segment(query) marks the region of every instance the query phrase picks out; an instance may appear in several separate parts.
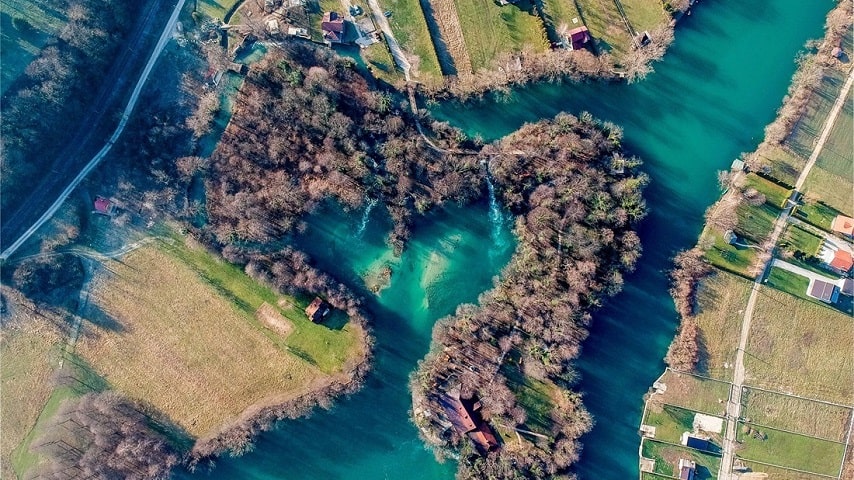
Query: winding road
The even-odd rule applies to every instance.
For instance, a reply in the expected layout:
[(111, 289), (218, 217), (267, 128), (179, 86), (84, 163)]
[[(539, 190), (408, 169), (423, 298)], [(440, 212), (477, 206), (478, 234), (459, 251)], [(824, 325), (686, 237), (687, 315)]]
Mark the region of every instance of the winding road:
[[(0, 260), (6, 260), (45, 223), (52, 217), (71, 193), (108, 153), (125, 128), (142, 90), (158, 58), (171, 36), (186, 0), (178, 0), (144, 68), (140, 74), (125, 107), (118, 125), (106, 143), (82, 168), (64, 189), (55, 197), (50, 196), (75, 171), (70, 169), (78, 163), (77, 158), (91, 139), (93, 131), (102, 120), (112, 100), (122, 93), (117, 85), (123, 82), (134, 68), (137, 51), (145, 42), (145, 38), (154, 27), (158, 17), (157, 12), (165, 0), (155, 0), (148, 8), (147, 12), (135, 29), (132, 36), (107, 76), (95, 102), (91, 105), (87, 116), (74, 122), (78, 129), (68, 148), (54, 163), (53, 174), (47, 176), (44, 180), (9, 218), (4, 218), (2, 230), (3, 250), (0, 254)], [(46, 205), (50, 198), (55, 198), (51, 205)], [(33, 220), (41, 212), (41, 216)]]

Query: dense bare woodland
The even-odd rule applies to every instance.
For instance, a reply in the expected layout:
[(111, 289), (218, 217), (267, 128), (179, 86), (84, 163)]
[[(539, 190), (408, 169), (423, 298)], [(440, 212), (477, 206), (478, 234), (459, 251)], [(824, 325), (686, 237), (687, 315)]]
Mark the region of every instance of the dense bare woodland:
[[(410, 112), (390, 94), (373, 90), (348, 59), (333, 56), (332, 52), (300, 44), (292, 44), (286, 52), (272, 52), (249, 74), (236, 102), (236, 113), (212, 158), (207, 187), (210, 224), (218, 242), (236, 244), (265, 243), (300, 228), (299, 217), (312, 209), (323, 199), (334, 198), (347, 208), (356, 209), (370, 199), (380, 199), (387, 205), (395, 225), (389, 241), (399, 253), (408, 237), (412, 215), (447, 201), (465, 202), (479, 196), (483, 188), (483, 169), (475, 156), (447, 156), (422, 146)], [(455, 145), (464, 137), (437, 123), (434, 129), (445, 145)]]
[(34, 443), (47, 460), (39, 466), (39, 478), (64, 479), (76, 474), (86, 478), (115, 479), (160, 479), (168, 476), (170, 469), (179, 463), (180, 457), (174, 446), (170, 445), (161, 431), (163, 427), (155, 422), (142, 406), (113, 392), (89, 393), (81, 398), (64, 402), (41, 437)]
[(115, 2), (107, 0), (78, 0), (73, 2), (62, 0), (68, 20), (56, 39), (51, 40), (27, 68), (24, 75), (11, 86), (4, 99), (0, 159), (2, 171), (2, 206), (4, 211), (18, 200), (19, 194), (34, 186), (46, 159), (55, 157), (68, 141), (73, 129), (56, 127), (67, 124), (67, 119), (80, 115), (98, 91), (103, 77), (133, 23), (133, 16), (139, 14), (145, 4), (138, 2)]
[[(577, 376), (571, 362), (578, 356), (581, 342), (586, 337), (592, 309), (599, 306), (603, 298), (621, 290), (623, 272), (632, 270), (640, 254), (640, 242), (632, 226), (646, 214), (641, 192), (648, 178), (633, 171), (639, 162), (620, 155), (620, 132), (615, 126), (602, 126), (585, 113), (580, 119), (563, 113), (553, 120), (526, 126), (497, 144), (489, 166), (503, 203), (516, 215), (517, 249), (498, 286), (480, 297), (480, 306), (462, 305), (454, 316), (441, 320), (435, 330), (433, 348), (412, 378), (415, 420), (427, 439), (441, 450), (461, 450), (460, 478), (548, 478), (566, 473), (580, 452), (579, 438), (593, 423), (572, 386)], [(477, 455), (466, 437), (448, 426), (441, 402), (445, 395), (459, 389), (460, 398), (478, 398), (483, 406), (483, 417), (495, 430), (511, 436), (535, 428), (528, 423), (537, 423), (541, 429), (539, 436), (525, 435), (486, 455)], [(536, 412), (517, 396), (533, 382), (548, 386), (550, 412)], [(612, 170), (616, 163), (624, 169)]]

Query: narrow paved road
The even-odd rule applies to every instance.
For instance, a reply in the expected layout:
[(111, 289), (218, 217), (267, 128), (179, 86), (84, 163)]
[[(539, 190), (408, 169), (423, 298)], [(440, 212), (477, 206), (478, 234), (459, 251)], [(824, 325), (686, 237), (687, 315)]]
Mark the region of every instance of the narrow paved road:
[[(767, 273), (774, 262), (769, 260), (764, 266), (762, 271), (755, 279), (744, 314), (735, 364), (732, 391), (727, 407), (727, 420), (726, 432), (723, 442), (722, 460), (718, 477), (721, 480), (737, 480), (738, 475), (733, 473), (732, 469), (734, 462), (737, 445), (736, 439), (737, 423), (741, 416), (741, 394), (745, 377), (744, 362), (744, 354), (750, 329), (753, 313), (760, 289)], [(854, 81), (854, 69), (849, 74), (847, 80), (826, 120), (821, 134), (810, 157), (796, 182), (795, 191), (799, 192), (811, 169), (814, 165), (829, 135)], [(788, 208), (784, 209), (775, 221), (773, 230), (768, 240), (773, 260), (773, 250), (791, 214), (792, 203), (788, 202)]]
[[(136, 83), (117, 127), (103, 148), (94, 156), (59, 194), (43, 214), (27, 229), (20, 233), (11, 244), (4, 244), (5, 249), (0, 254), (0, 260), (5, 260), (11, 255), (37, 230), (53, 216), (70, 194), (82, 181), (101, 161), (105, 157), (121, 134), (126, 126), (144, 85), (150, 74), (161, 52), (170, 39), (179, 15), (184, 5), (186, 0), (178, 0), (168, 21), (162, 31), (159, 39)], [(5, 224), (3, 230), (8, 231), (21, 225), (26, 220), (39, 212), (25, 209), (44, 196), (46, 192), (39, 190), (33, 193), (28, 200), (9, 221), (13, 225)], [(55, 174), (51, 180), (55, 183), (63, 181), (62, 175)], [(84, 129), (90, 129), (95, 126), (91, 123), (84, 122)], [(106, 105), (100, 105), (99, 115), (103, 115)], [(139, 35), (136, 46), (141, 45), (143, 38)], [(132, 62), (128, 61), (125, 68), (129, 69), (133, 67)], [(148, 21), (153, 22), (156, 15), (152, 13)], [(72, 161), (61, 157), (60, 161)], [(145, 33), (144, 27), (140, 35)]]
[(383, 32), (391, 52), (396, 64), (403, 70), (406, 82), (411, 81), (410, 74), (410, 70), (411, 66), (408, 61), (403, 51), (396, 40), (391, 29), (387, 19), (376, 0), (367, 0), (370, 7), (376, 23)]

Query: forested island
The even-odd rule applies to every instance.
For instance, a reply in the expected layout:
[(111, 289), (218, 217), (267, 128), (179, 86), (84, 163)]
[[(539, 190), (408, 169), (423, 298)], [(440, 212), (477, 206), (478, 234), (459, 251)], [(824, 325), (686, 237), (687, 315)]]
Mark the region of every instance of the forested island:
[(577, 377), (572, 364), (586, 335), (592, 312), (606, 298), (622, 289), (622, 274), (632, 270), (640, 254), (640, 240), (632, 228), (646, 213), (641, 193), (648, 178), (634, 169), (641, 163), (620, 153), (620, 130), (612, 125), (601, 125), (585, 114), (577, 118), (563, 113), (552, 120), (526, 126), (494, 145), (488, 158), (489, 171), (502, 204), (514, 214), (519, 245), (496, 288), (482, 295), (478, 305), (462, 305), (455, 315), (442, 320), (435, 326), (432, 350), (411, 378), (414, 419), (429, 443), (443, 453), (460, 452), (460, 478), (550, 478), (567, 473), (580, 454), (579, 437), (591, 428), (593, 420), (583, 407), (580, 394), (572, 389)]

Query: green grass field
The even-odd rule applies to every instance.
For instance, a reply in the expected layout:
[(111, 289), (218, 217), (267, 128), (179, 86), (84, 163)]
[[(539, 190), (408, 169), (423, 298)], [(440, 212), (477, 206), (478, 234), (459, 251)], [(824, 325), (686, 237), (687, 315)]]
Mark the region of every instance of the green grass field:
[(737, 453), (739, 457), (824, 475), (836, 476), (839, 472), (844, 451), (844, 444), (827, 441), (758, 426), (751, 426), (755, 433), (747, 434), (747, 424), (739, 423), (737, 439), (740, 443)]
[(198, 11), (211, 18), (216, 19), (223, 20), (227, 12), (242, 0), (198, 0)]
[[(713, 378), (730, 380), (732, 373), (731, 366), (734, 364), (744, 309), (747, 303), (752, 283), (735, 275), (716, 269), (713, 274), (706, 277), (699, 284), (697, 294), (698, 311), (695, 318), (703, 334), (704, 357), (698, 366), (700, 372)], [(723, 364), (729, 364), (731, 368), (725, 368)]]
[(700, 244), (708, 244), (709, 246), (705, 251), (704, 256), (707, 261), (718, 268), (749, 278), (754, 276), (751, 272), (751, 268), (756, 264), (757, 258), (757, 249), (731, 245), (724, 240), (722, 233), (707, 226), (700, 235)]
[(392, 15), (389, 19), (389, 23), (396, 39), (404, 50), (418, 57), (417, 65), (413, 64), (415, 77), (430, 82), (440, 82), (442, 77), (439, 61), (427, 25), (423, 11), (418, 0), (378, 0), (384, 10), (391, 11)]
[(370, 46), (367, 48), (360, 49), (360, 53), (366, 64), (370, 66), (372, 75), (378, 79), (393, 85), (404, 78), (401, 71), (397, 67), (391, 54), (386, 44), (381, 42)]
[(744, 188), (751, 188), (755, 189), (766, 197), (766, 204), (779, 209), (784, 207), (787, 200), (792, 193), (792, 189), (785, 188), (754, 173), (748, 173), (745, 177)]
[(545, 51), (548, 47), (542, 20), (535, 12), (529, 0), (522, 0), (518, 3), (499, 7), (491, 0), (455, 0), (460, 23), (474, 70), (490, 69), (498, 56), (505, 52), (518, 52), (527, 47), (536, 52)]
[(659, 26), (666, 24), (670, 19), (668, 15), (664, 10), (660, 1), (656, 0), (620, 0), (627, 18), (632, 27), (639, 33), (647, 30), (651, 30)]
[(810, 257), (815, 256), (818, 252), (820, 247), (823, 242), (822, 238), (796, 225), (790, 225), (786, 228), (779, 246), (792, 253), (799, 252), (806, 257)]
[(725, 413), (726, 403), (729, 397), (731, 387), (729, 383), (714, 380), (668, 370), (661, 381), (667, 385), (666, 391), (661, 394), (657, 394), (652, 397), (654, 402), (660, 404), (667, 404), (711, 415), (721, 415)]
[(830, 480), (827, 476), (812, 474), (779, 467), (772, 466), (758, 462), (741, 459), (739, 459), (749, 470), (750, 472), (765, 473), (769, 476), (768, 478), (776, 480)]
[(696, 462), (696, 478), (707, 479), (716, 479), (720, 468), (720, 457), (713, 455), (704, 453), (687, 447), (659, 442), (654, 440), (644, 439), (642, 445), (642, 455), (647, 458), (656, 459), (654, 473), (672, 476), (673, 477), (680, 458), (691, 459)]
[(762, 288), (755, 308), (745, 357), (746, 379), (747, 384), (824, 400), (850, 403), (854, 390), (854, 351), (848, 348), (840, 348), (840, 339), (854, 338), (854, 324), (850, 316), (823, 305), (805, 301), (783, 292), (770, 288)]
[[(651, 406), (647, 411), (643, 424), (656, 427), (655, 439), (666, 442), (679, 444), (684, 431), (693, 431), (693, 425), (694, 417), (696, 412), (666, 404)], [(712, 440), (716, 445), (721, 445), (721, 435), (712, 435)], [(726, 427), (724, 422), (724, 432)]]
[(4, 95), (8, 88), (18, 77), (22, 75), (29, 64), (39, 53), (49, 39), (56, 35), (65, 24), (65, 13), (56, 2), (48, 0), (0, 0), (0, 62), (3, 66), (0, 70), (0, 95)]
[(752, 423), (838, 442), (844, 443), (853, 409), (782, 394), (744, 387), (742, 398), (743, 407), (742, 416), (749, 419)]
[(618, 59), (630, 51), (632, 39), (613, 0), (574, 0), (582, 16), (582, 20), (589, 30), (595, 46), (597, 53), (610, 53)]
[[(543, 8), (546, 20), (552, 24), (556, 31), (569, 30), (583, 25), (580, 13), (576, 7), (574, 1), (568, 0), (543, 0)], [(575, 18), (575, 23), (572, 22)]]
[(832, 221), (840, 212), (825, 204), (812, 201), (808, 201), (801, 205), (797, 206), (794, 211), (793, 215), (800, 219), (805, 221), (821, 229), (829, 232), (831, 229)]

